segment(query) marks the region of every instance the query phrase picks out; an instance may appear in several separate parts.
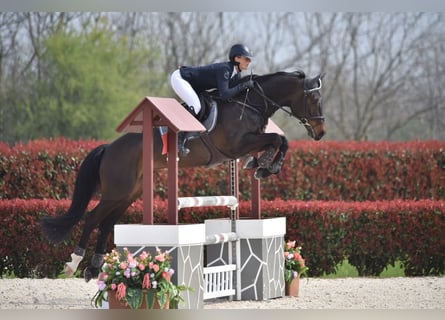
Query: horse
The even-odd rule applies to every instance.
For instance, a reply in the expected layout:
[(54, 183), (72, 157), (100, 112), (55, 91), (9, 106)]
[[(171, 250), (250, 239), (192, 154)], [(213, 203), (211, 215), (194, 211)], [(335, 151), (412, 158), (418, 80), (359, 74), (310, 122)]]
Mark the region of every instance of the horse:
[[(178, 156), (180, 168), (203, 166), (213, 166), (233, 159), (248, 158), (245, 168), (256, 169), (255, 178), (262, 179), (280, 172), (288, 147), (288, 142), (285, 136), (274, 133), (266, 133), (265, 129), (269, 119), (276, 111), (281, 110), (296, 118), (307, 130), (308, 135), (315, 140), (320, 140), (326, 132), (323, 113), (321, 91), (323, 74), (319, 74), (313, 78), (308, 78), (303, 71), (289, 72), (281, 71), (264, 75), (250, 75), (255, 85), (252, 89), (245, 90), (229, 100), (220, 100), (213, 96), (218, 105), (218, 115), (214, 127), (210, 132), (198, 133), (187, 141), (188, 155)], [(97, 191), (100, 195), (99, 202), (86, 216), (83, 230), (77, 247), (71, 255), (72, 261), (65, 264), (65, 273), (70, 277), (77, 269), (80, 261), (84, 258), (90, 235), (97, 227), (99, 231), (95, 251), (88, 266), (84, 269), (84, 277), (87, 282), (99, 274), (107, 246), (107, 240), (115, 224), (133, 202), (142, 195), (142, 133), (127, 133), (108, 144), (100, 145), (87, 154), (77, 173), (71, 204), (67, 212), (61, 215), (44, 217), (41, 221), (42, 232), (52, 243), (59, 243), (68, 237), (73, 226), (80, 222), (86, 211), (89, 203)], [(153, 128), (154, 146), (153, 156), (155, 169), (167, 167), (166, 155), (162, 153), (163, 144), (159, 128)], [(246, 81), (250, 76), (246, 76), (239, 81)]]

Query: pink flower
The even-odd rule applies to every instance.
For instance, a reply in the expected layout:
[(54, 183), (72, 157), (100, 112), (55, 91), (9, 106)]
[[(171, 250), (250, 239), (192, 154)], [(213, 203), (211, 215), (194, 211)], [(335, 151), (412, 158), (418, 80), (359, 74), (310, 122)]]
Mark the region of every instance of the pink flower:
[(145, 265), (141, 263), (138, 265), (138, 269), (141, 271), (145, 270)]
[(116, 290), (117, 286), (115, 283), (112, 283), (111, 286), (111, 290)]
[(98, 279), (99, 280), (106, 281), (108, 277), (108, 273), (107, 272), (103, 272), (99, 274)]
[(120, 268), (123, 270), (125, 270), (127, 267), (127, 263), (125, 262), (121, 262), (120, 264)]
[(126, 294), (126, 287), (124, 283), (119, 283), (117, 287), (117, 289), (116, 296), (118, 300), (123, 300), (125, 298)]
[(151, 282), (149, 274), (147, 274), (149, 273), (145, 274), (143, 279), (142, 288), (149, 289), (151, 288)]
[(154, 271), (154, 272), (158, 272), (160, 268), (159, 265), (155, 264), (154, 264), (152, 268)]
[(163, 273), (162, 271), (162, 276), (166, 281), (170, 282), (171, 280), (171, 275), (168, 271), (164, 271)]
[(286, 248), (289, 249), (291, 249), (295, 247), (296, 241), (288, 241), (286, 244)]
[(156, 256), (155, 259), (156, 260), (160, 262), (164, 262), (165, 260), (165, 254), (160, 254)]

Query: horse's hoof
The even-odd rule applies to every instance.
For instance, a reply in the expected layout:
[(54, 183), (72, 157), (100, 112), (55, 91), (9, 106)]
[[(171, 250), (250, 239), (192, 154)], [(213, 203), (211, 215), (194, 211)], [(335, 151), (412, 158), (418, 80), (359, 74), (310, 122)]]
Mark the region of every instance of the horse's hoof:
[(67, 277), (72, 277), (74, 273), (74, 269), (73, 271), (72, 268), (67, 264), (65, 264), (64, 268), (64, 272)]
[(267, 168), (271, 163), (273, 160), (275, 154), (275, 150), (271, 149), (266, 151), (258, 158), (258, 163), (259, 167), (263, 168)]
[(96, 268), (87, 267), (84, 271), (84, 278), (85, 282), (88, 282), (94, 278), (97, 278), (99, 274), (99, 270)]
[(253, 169), (258, 167), (258, 162), (256, 158), (252, 156), (248, 157), (245, 163), (243, 168), (246, 169)]
[(185, 157), (188, 156), (189, 152), (190, 154), (190, 149), (189, 149), (185, 147), (180, 147), (179, 150), (179, 154), (181, 157)]
[(258, 168), (255, 172), (254, 177), (259, 180), (259, 179), (263, 179), (273, 174), (267, 169), (265, 168)]
[(270, 166), (269, 165), (268, 171), (272, 174), (278, 174), (281, 170), (282, 166), (282, 162), (277, 162), (279, 163), (275, 163)]

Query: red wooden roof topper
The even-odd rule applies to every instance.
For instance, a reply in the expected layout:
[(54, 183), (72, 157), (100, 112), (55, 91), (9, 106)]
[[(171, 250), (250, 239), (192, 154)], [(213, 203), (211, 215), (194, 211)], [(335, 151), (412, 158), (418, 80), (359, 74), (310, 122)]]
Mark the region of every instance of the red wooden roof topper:
[(184, 131), (206, 131), (205, 127), (192, 115), (175, 99), (171, 98), (149, 97), (145, 97), (139, 104), (123, 121), (116, 129), (119, 132), (131, 132), (138, 133), (142, 132), (143, 124), (143, 113), (152, 111), (153, 127), (163, 126), (167, 126), (175, 132)]

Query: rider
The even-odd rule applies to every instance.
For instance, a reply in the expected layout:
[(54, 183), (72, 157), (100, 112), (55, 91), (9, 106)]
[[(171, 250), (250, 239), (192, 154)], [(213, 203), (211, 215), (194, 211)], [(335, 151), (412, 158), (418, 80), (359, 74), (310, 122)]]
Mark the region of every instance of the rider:
[[(198, 96), (201, 92), (212, 89), (218, 89), (218, 94), (221, 99), (229, 99), (245, 89), (254, 88), (252, 79), (234, 86), (234, 82), (241, 78), (241, 70), (247, 70), (253, 56), (249, 49), (244, 44), (236, 44), (231, 47), (229, 54), (229, 61), (211, 64), (210, 65), (193, 67), (183, 66), (173, 72), (170, 79), (172, 88), (175, 92), (188, 106), (190, 112), (197, 118), (202, 107)], [(191, 151), (184, 146), (185, 133), (180, 133), (178, 144), (180, 155), (186, 155)]]

